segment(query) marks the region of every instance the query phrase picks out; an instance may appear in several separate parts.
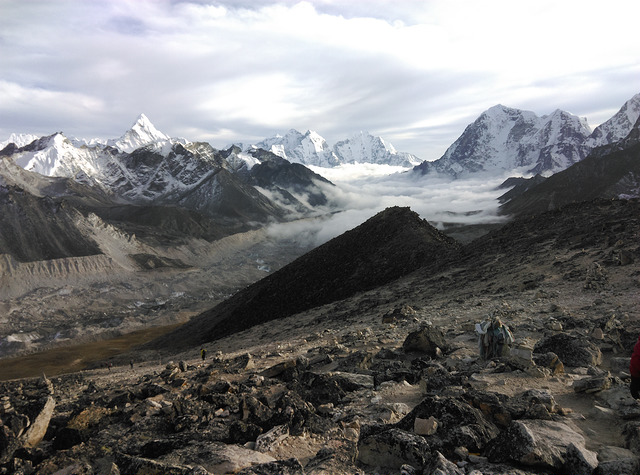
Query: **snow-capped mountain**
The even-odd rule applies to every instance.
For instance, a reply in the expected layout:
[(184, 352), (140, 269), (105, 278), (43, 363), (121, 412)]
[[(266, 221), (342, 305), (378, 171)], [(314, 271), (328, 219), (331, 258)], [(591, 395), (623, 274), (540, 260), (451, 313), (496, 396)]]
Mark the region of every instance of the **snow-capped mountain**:
[(264, 149), (291, 162), (324, 167), (332, 167), (340, 164), (339, 160), (330, 148), (325, 139), (315, 132), (308, 130), (304, 135), (295, 129), (291, 129), (284, 135), (276, 135), (253, 145), (251, 148), (258, 149)]
[(624, 139), (630, 132), (640, 116), (640, 93), (634, 96), (624, 104), (620, 110), (611, 118), (597, 127), (595, 129), (587, 142), (592, 148), (607, 145)]
[(396, 166), (411, 167), (418, 165), (422, 161), (417, 157), (407, 152), (397, 152), (393, 145), (380, 137), (371, 135), (367, 132), (361, 132), (348, 139), (336, 143), (333, 149), (335, 154), (342, 163), (366, 163), (383, 164)]
[[(4, 148), (0, 153), (25, 170), (49, 177), (64, 177), (97, 189), (123, 204), (148, 205), (177, 205), (209, 216), (260, 221), (283, 218), (289, 212), (273, 201), (250, 181), (251, 169), (263, 161), (259, 157), (244, 153), (238, 147), (220, 152), (207, 143), (187, 142), (182, 139), (172, 139), (157, 130), (145, 115), (141, 115), (132, 128), (119, 139), (101, 143), (93, 141), (91, 146), (88, 142), (68, 138), (61, 133), (43, 137), (21, 147), (11, 144)], [(318, 194), (311, 181), (322, 177), (300, 180), (301, 173), (289, 174), (289, 189), (282, 179), (277, 184), (280, 193)], [(283, 159), (276, 167), (274, 174), (291, 164)], [(302, 204), (294, 211), (304, 213), (310, 211), (306, 205)], [(269, 183), (262, 179), (261, 188), (269, 191)], [(126, 152), (138, 143), (145, 144)]]
[(4, 149), (8, 145), (11, 143), (15, 144), (18, 147), (22, 147), (38, 139), (39, 137), (35, 135), (31, 134), (20, 134), (12, 133), (6, 141), (0, 141), (0, 150)]
[(447, 174), (456, 177), (470, 173), (515, 171), (533, 174), (539, 173), (547, 175), (561, 171), (582, 160), (596, 148), (617, 143), (627, 137), (640, 117), (640, 94), (637, 94), (623, 105), (619, 112), (592, 132), (586, 120), (559, 109), (547, 116), (538, 117), (535, 113), (498, 105), (482, 113), (449, 148), (441, 158), (432, 162), (424, 162), (414, 169), (423, 174), (435, 172)]
[(423, 173), (436, 172), (457, 176), (469, 173), (482, 172), (496, 172), (520, 169), (529, 173), (555, 173), (586, 157), (590, 149), (585, 143), (591, 132), (586, 120), (558, 109), (550, 115), (539, 117), (532, 112), (496, 105), (481, 114), (449, 148), (441, 158), (433, 162), (423, 162), (417, 169)]
[(292, 162), (322, 167), (334, 167), (344, 163), (370, 163), (409, 167), (419, 164), (421, 160), (413, 155), (405, 152), (397, 152), (393, 145), (381, 138), (365, 132), (361, 132), (347, 139), (337, 142), (332, 149), (323, 137), (313, 131), (308, 131), (304, 134), (292, 128), (284, 135), (278, 135), (266, 139), (252, 146), (255, 150), (260, 148), (271, 152)]
[(159, 131), (144, 114), (141, 114), (129, 130), (123, 134), (120, 138), (107, 141), (107, 145), (113, 146), (122, 151), (131, 152), (150, 143), (169, 141), (170, 137)]

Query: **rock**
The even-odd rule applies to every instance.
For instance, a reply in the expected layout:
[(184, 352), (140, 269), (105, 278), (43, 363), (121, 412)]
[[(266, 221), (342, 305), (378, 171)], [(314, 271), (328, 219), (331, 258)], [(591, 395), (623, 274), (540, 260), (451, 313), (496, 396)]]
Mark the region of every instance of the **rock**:
[[(626, 447), (635, 453), (640, 454), (640, 421), (633, 421), (625, 424), (623, 428), (623, 433), (625, 436)], [(634, 405), (636, 404), (634, 400)]]
[(407, 431), (413, 431), (416, 418), (427, 419), (433, 416), (438, 422), (437, 435), (427, 437), (427, 441), (437, 449), (445, 453), (452, 453), (456, 447), (465, 446), (472, 452), (481, 452), (489, 441), (498, 435), (498, 428), (483, 416), (482, 412), (464, 400), (449, 396), (427, 396), (406, 416), (395, 425), (397, 428)]
[[(211, 475), (207, 471), (203, 469), (185, 465), (178, 465), (157, 461), (151, 459), (123, 454), (117, 455), (117, 464), (123, 474), (130, 474), (169, 475)], [(234, 473), (232, 472), (221, 472), (224, 473)]]
[(551, 336), (544, 338), (537, 343), (534, 348), (534, 353), (545, 353), (552, 352), (556, 354), (565, 365), (575, 367), (591, 365), (596, 366), (602, 363), (602, 354), (599, 348), (588, 340), (575, 337), (566, 333), (558, 333)]
[(182, 360), (181, 360), (178, 365), (180, 371), (185, 372), (188, 370), (188, 366), (186, 362)]
[(514, 422), (495, 439), (491, 441), (487, 450), (488, 459), (493, 462), (514, 462), (525, 465), (557, 470), (563, 468), (568, 447), (572, 444), (583, 449), (585, 442), (584, 437), (576, 432), (564, 423), (554, 421), (521, 419)]
[(447, 348), (445, 337), (441, 330), (432, 325), (429, 324), (422, 327), (420, 330), (412, 332), (407, 336), (403, 344), (403, 349), (407, 352), (415, 352), (426, 353), (427, 355), (435, 357), (438, 348), (443, 349)]
[(430, 454), (430, 446), (423, 437), (400, 429), (393, 428), (367, 435), (362, 435), (358, 443), (358, 461), (373, 467), (380, 467), (394, 471), (399, 469), (403, 464), (409, 464), (421, 470), (429, 460)]
[(255, 367), (255, 363), (251, 354), (250, 353), (246, 353), (239, 356), (234, 359), (231, 364), (231, 368), (238, 371), (246, 370), (250, 370)]
[(598, 466), (598, 458), (596, 453), (589, 450), (584, 447), (575, 445), (573, 442), (568, 446), (564, 457), (565, 461), (563, 467), (564, 473), (575, 475), (592, 475), (594, 471)]
[[(94, 472), (91, 466), (85, 462), (79, 462), (65, 467), (61, 469), (56, 471), (53, 475), (94, 475)], [(25, 473), (23, 472), (15, 472), (18, 473)]]
[(98, 460), (95, 466), (95, 475), (122, 475), (117, 465), (113, 461), (106, 459)]
[(261, 427), (255, 424), (236, 420), (229, 425), (227, 442), (234, 444), (242, 444), (254, 441), (262, 434), (263, 430)]
[(256, 440), (255, 450), (259, 452), (266, 453), (272, 451), (289, 436), (289, 429), (287, 425), (280, 425), (274, 427), (267, 432), (258, 436)]
[(417, 312), (411, 307), (407, 305), (403, 305), (402, 307), (398, 307), (391, 311), (383, 315), (382, 322), (387, 324), (389, 323), (393, 323), (399, 320), (405, 320), (416, 316)]
[[(485, 417), (501, 427), (508, 427), (514, 416), (520, 418), (524, 413), (526, 408), (522, 407), (515, 410), (513, 409), (514, 403), (519, 402), (518, 406), (523, 405), (515, 398), (509, 399), (505, 396), (492, 392), (480, 390), (470, 390), (465, 393), (464, 397), (476, 408), (480, 410)], [(508, 400), (512, 403), (511, 406), (506, 404)]]
[(556, 320), (551, 320), (547, 323), (546, 327), (551, 330), (559, 332), (563, 330), (563, 328), (562, 323)]
[(356, 391), (362, 389), (374, 389), (374, 377), (370, 375), (353, 373), (339, 372), (333, 372), (326, 375), (334, 379), (343, 390), (347, 392)]
[(248, 395), (243, 397), (241, 404), (241, 417), (243, 421), (262, 426), (274, 416), (273, 410), (256, 398)]
[(45, 401), (41, 409), (21, 438), (22, 444), (26, 447), (35, 447), (42, 439), (46, 433), (56, 404), (54, 399), (52, 396), (48, 396)]
[(575, 381), (572, 386), (575, 392), (579, 392), (592, 393), (602, 391), (610, 388), (612, 380), (610, 373), (606, 373), (601, 375), (583, 378)]
[(363, 471), (354, 465), (356, 461), (357, 451), (356, 442), (349, 440), (343, 440), (336, 443), (333, 443), (331, 447), (324, 447), (318, 451), (314, 457), (305, 465), (305, 471), (307, 475), (364, 475)]
[(436, 433), (438, 427), (438, 423), (436, 419), (432, 416), (427, 419), (416, 418), (414, 422), (414, 433), (420, 435), (432, 435)]
[(260, 373), (260, 376), (267, 378), (275, 378), (283, 374), (287, 370), (291, 369), (296, 368), (297, 364), (297, 359), (293, 358), (277, 364), (268, 368)]
[(598, 453), (598, 458), (599, 464), (593, 475), (608, 475), (612, 474), (619, 475), (635, 475), (640, 472), (640, 462), (638, 456), (629, 450), (620, 447), (610, 446), (603, 446)]
[(535, 404), (540, 404), (544, 406), (546, 410), (550, 413), (557, 413), (558, 407), (554, 397), (547, 391), (535, 389), (531, 389), (517, 395), (516, 399), (524, 402), (528, 406)]
[(604, 338), (604, 333), (602, 329), (598, 327), (596, 327), (592, 332), (591, 336), (595, 339), (599, 340), (603, 340)]
[(436, 451), (435, 455), (428, 464), (423, 472), (432, 475), (465, 475), (465, 471), (460, 469), (452, 462), (446, 459), (440, 452)]
[(56, 433), (55, 438), (53, 442), (53, 446), (55, 450), (65, 450), (70, 448), (83, 442), (83, 435), (81, 431), (75, 428), (65, 427)]
[(236, 475), (305, 475), (304, 469), (300, 463), (295, 457), (287, 460), (276, 461), (252, 466), (239, 471)]
[[(200, 462), (204, 468), (213, 474), (234, 474), (243, 469), (254, 465), (258, 465), (273, 462), (276, 460), (271, 456), (237, 445), (229, 444), (215, 443), (208, 446), (210, 452), (205, 461)], [(126, 472), (121, 468), (122, 473), (138, 473), (134, 471)], [(159, 474), (165, 475), (161, 471)]]
[(630, 357), (612, 357), (610, 360), (610, 367), (612, 372), (619, 373), (625, 372), (629, 373)]
[(564, 365), (560, 359), (554, 352), (548, 352), (543, 354), (536, 354), (532, 357), (536, 365), (550, 370), (552, 375), (556, 375), (564, 373)]
[(515, 344), (511, 349), (509, 353), (509, 360), (514, 360), (515, 366), (521, 368), (525, 368), (533, 364), (533, 350), (530, 346), (519, 344)]

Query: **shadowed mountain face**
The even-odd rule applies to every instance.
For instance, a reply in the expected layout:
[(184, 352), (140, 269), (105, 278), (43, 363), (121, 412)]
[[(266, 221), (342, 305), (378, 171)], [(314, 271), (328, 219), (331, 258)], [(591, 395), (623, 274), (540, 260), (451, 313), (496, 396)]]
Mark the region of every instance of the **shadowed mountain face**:
[(39, 198), (21, 189), (4, 187), (0, 187), (0, 253), (10, 254), (20, 261), (32, 261), (72, 256), (87, 256), (101, 253), (99, 246), (92, 240), (79, 231), (76, 224), (80, 215), (75, 208), (55, 199), (48, 197)]
[(355, 294), (387, 283), (422, 267), (435, 269), (459, 252), (460, 246), (456, 241), (444, 235), (408, 208), (393, 207), (385, 210), (362, 224), (306, 254), (272, 275), (252, 285), (211, 310), (203, 313), (173, 333), (151, 344), (151, 346), (177, 345), (185, 347), (216, 339), (255, 325), (301, 312), (328, 303), (346, 298)]
[(623, 150), (619, 150), (606, 155), (593, 154), (582, 161), (563, 171), (552, 176), (513, 199), (500, 207), (500, 213), (510, 215), (530, 215), (558, 208), (567, 204), (599, 199), (609, 199), (621, 197), (631, 198), (640, 196), (640, 144), (635, 144)]

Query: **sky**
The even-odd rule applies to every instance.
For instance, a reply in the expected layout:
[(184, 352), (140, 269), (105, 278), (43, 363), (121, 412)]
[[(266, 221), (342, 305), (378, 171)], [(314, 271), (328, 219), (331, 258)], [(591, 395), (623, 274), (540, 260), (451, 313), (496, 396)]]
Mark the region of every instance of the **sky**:
[(293, 128), (300, 131), (315, 130), (331, 144), (364, 130), (382, 137), (400, 151), (413, 153), (422, 159), (437, 160), (472, 120), (497, 103), (546, 115), (559, 108), (588, 119), (592, 128), (612, 116), (625, 102), (640, 91), (640, 45), (637, 31), (640, 3), (635, 0), (433, 0), (350, 0), (274, 1), (252, 0), (224, 1), (65, 0), (0, 0), (0, 142), (13, 133), (49, 134), (59, 131), (77, 138), (116, 138), (130, 127), (141, 112), (146, 114), (158, 129), (170, 136), (210, 142), (217, 149), (235, 142), (255, 142)]

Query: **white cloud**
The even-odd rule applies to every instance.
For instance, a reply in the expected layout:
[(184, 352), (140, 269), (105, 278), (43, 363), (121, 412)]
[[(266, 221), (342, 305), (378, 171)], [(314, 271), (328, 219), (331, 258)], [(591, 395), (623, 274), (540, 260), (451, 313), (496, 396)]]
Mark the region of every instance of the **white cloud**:
[[(50, 133), (60, 129), (77, 136), (117, 137), (143, 111), (167, 134), (212, 142), (218, 148), (232, 141), (246, 141), (295, 128), (316, 130), (332, 143), (363, 129), (386, 138), (400, 151), (407, 151), (425, 159), (437, 159), (471, 121), (490, 106), (500, 103), (545, 114), (561, 107), (599, 124), (640, 89), (635, 26), (640, 4), (621, 0), (611, 0), (605, 5), (595, 1), (507, 0), (463, 0), (347, 2), (331, 0), (269, 2), (255, 0), (134, 2), (122, 0), (103, 2), (31, 0), (4, 0), (0, 17), (0, 55), (3, 59), (0, 81), (35, 93), (26, 104), (0, 91), (0, 103), (13, 102), (0, 117), (0, 138), (14, 132)], [(85, 100), (82, 105), (60, 104), (54, 109), (46, 92), (68, 101)]]
[(409, 207), (432, 225), (442, 230), (446, 224), (486, 224), (504, 222), (505, 218), (497, 215), (498, 205), (497, 198), (506, 191), (496, 189), (508, 176), (500, 177), (452, 180), (442, 177), (412, 175), (403, 171), (389, 174), (392, 167), (366, 164), (362, 165), (344, 165), (338, 168), (328, 169), (313, 167), (315, 171), (334, 183), (335, 187), (324, 185), (323, 190), (331, 199), (334, 209), (346, 210), (335, 214), (327, 214), (320, 218), (269, 226), (270, 235), (297, 241), (301, 246), (317, 246), (357, 226), (384, 209), (394, 206)]

